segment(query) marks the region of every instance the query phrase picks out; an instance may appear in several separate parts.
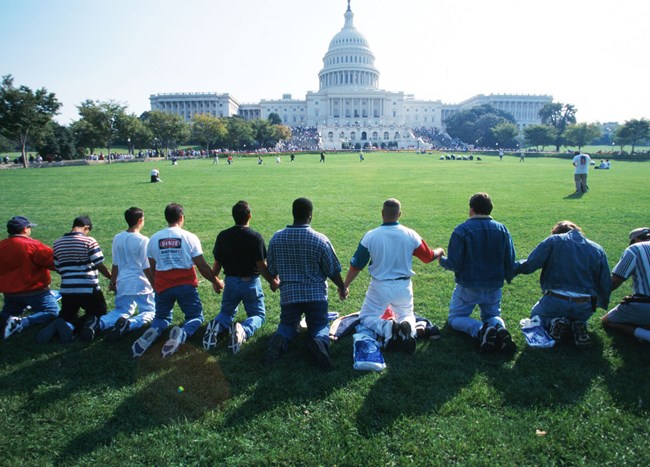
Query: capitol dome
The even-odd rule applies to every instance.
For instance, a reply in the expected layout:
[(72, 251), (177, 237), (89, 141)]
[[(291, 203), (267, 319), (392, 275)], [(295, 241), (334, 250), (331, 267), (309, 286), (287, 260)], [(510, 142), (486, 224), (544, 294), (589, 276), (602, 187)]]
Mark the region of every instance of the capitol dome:
[(319, 73), (319, 86), (321, 90), (336, 87), (345, 87), (378, 88), (379, 71), (374, 67), (375, 58), (364, 35), (355, 28), (353, 22), (354, 15), (351, 10), (350, 1), (348, 0), (348, 8), (345, 14), (345, 24), (341, 31), (335, 35), (330, 42), (328, 50), (323, 59), (324, 67)]

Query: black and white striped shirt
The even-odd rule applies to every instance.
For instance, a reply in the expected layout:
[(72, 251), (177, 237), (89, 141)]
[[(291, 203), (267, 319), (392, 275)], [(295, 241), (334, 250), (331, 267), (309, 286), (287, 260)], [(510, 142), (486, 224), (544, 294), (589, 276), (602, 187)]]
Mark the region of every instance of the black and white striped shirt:
[(53, 245), (54, 255), (54, 265), (61, 278), (60, 293), (65, 294), (89, 294), (99, 289), (99, 285), (97, 267), (105, 260), (102, 251), (98, 243), (94, 238), (87, 236), (80, 232), (70, 232), (55, 241)]

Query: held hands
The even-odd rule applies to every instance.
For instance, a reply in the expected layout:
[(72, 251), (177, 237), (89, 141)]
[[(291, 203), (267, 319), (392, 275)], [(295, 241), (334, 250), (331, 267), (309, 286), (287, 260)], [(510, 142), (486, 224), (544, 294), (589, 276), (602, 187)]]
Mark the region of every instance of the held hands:
[(224, 284), (217, 276), (215, 284), (214, 282), (213, 285), (213, 290), (218, 294), (220, 294), (224, 288)]
[(439, 261), (445, 254), (445, 252), (443, 248), (437, 248), (433, 250), (435, 255), (434, 259), (436, 259)]
[(276, 292), (279, 289), (280, 285), (280, 281), (278, 277), (276, 275), (269, 284), (272, 292)]
[(346, 285), (346, 287), (340, 288), (338, 288), (338, 291), (340, 300), (346, 300), (346, 299), (349, 295), (349, 289)]

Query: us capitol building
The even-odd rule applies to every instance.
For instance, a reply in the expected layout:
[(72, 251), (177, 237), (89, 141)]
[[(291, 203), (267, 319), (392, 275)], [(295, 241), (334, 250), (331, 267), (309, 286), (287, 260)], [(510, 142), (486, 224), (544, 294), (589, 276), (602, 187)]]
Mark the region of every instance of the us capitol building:
[(413, 135), (413, 129), (426, 128), (435, 131), (444, 131), (446, 118), (455, 112), (484, 104), (489, 104), (514, 116), (520, 128), (541, 123), (537, 113), (546, 104), (552, 102), (552, 95), (477, 95), (458, 104), (444, 104), (440, 101), (418, 100), (413, 95), (379, 89), (379, 71), (375, 67), (375, 57), (365, 36), (354, 27), (354, 16), (348, 0), (344, 26), (332, 39), (323, 60), (323, 67), (319, 73), (319, 91), (308, 91), (305, 99), (295, 99), (289, 93), (276, 100), (262, 100), (258, 103), (241, 104), (229, 93), (175, 93), (150, 95), (151, 110), (176, 114), (188, 121), (196, 114), (206, 113), (219, 117), (240, 116), (247, 120), (268, 118), (271, 113), (279, 115), (285, 125), (292, 127), (317, 127), (321, 149), (340, 149), (345, 144), (364, 146), (391, 142), (399, 148), (431, 147)]

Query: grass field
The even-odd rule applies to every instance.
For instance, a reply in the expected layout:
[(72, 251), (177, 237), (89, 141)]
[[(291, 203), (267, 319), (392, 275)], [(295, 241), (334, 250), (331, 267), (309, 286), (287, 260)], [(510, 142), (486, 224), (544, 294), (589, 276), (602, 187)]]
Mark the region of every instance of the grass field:
[[(453, 276), (436, 264), (414, 263), (415, 312), (433, 320), (443, 329), (441, 341), (419, 343), (415, 355), (385, 354), (388, 367), (382, 374), (354, 372), (350, 336), (331, 345), (334, 370), (327, 373), (308, 365), (303, 357), (305, 339), (300, 335), (272, 371), (263, 366), (264, 351), (279, 318), (279, 297), (266, 287), (267, 323), (235, 356), (228, 353), (223, 342), (211, 353), (201, 349), (202, 328), (173, 358), (162, 360), (159, 341), (139, 360), (130, 359), (130, 346), (136, 335), (114, 344), (104, 342), (37, 345), (34, 327), (0, 344), (0, 465), (260, 464), (383, 465), (462, 463), (524, 465), (575, 464), (649, 465), (650, 460), (648, 367), (650, 346), (604, 332), (598, 322), (605, 310), (598, 310), (590, 322), (594, 345), (589, 351), (566, 347), (541, 351), (525, 348), (518, 324), (539, 297), (538, 273), (517, 278), (503, 289), (503, 315), (520, 349), (513, 359), (479, 356), (469, 340), (445, 327), (446, 309), (453, 287)], [(147, 236), (164, 227), (163, 207), (172, 200), (186, 206), (186, 228), (200, 237), (209, 264), (215, 235), (232, 224), (230, 208), (239, 198), (249, 201), (253, 210), (252, 224), (268, 241), (273, 233), (291, 222), (291, 202), (302, 195), (314, 201), (313, 227), (330, 237), (345, 271), (363, 233), (379, 224), (382, 200), (392, 196), (402, 200), (402, 223), (418, 231), (431, 247), (446, 246), (452, 229), (467, 218), (469, 195), (486, 190), (495, 202), (494, 217), (510, 229), (519, 258), (524, 257), (547, 235), (555, 221), (568, 218), (581, 226), (588, 237), (605, 247), (612, 267), (625, 247), (630, 229), (649, 224), (648, 163), (615, 162), (613, 170), (589, 172), (590, 193), (575, 198), (572, 165), (564, 160), (485, 157), (483, 161), (441, 161), (430, 155), (369, 153), (362, 164), (355, 154), (328, 155), (326, 164), (318, 164), (318, 155), (298, 155), (295, 163), (276, 164), (271, 156), (259, 167), (255, 158), (237, 158), (232, 166), (207, 160), (181, 161), (177, 167), (157, 161), (164, 183), (148, 183), (152, 162), (44, 169), (0, 171), (0, 221), (22, 214), (38, 224), (32, 235), (48, 244), (68, 230), (75, 215), (89, 214), (94, 222), (93, 236), (101, 243), (110, 266), (111, 238), (124, 227), (123, 211), (133, 204), (145, 209)], [(344, 314), (359, 310), (369, 279), (364, 271), (353, 284), (346, 303), (330, 296), (330, 310)], [(205, 281), (198, 286), (208, 320), (218, 312), (220, 300)], [(612, 304), (631, 291), (628, 282), (612, 295)], [(114, 297), (106, 292), (110, 308)]]

